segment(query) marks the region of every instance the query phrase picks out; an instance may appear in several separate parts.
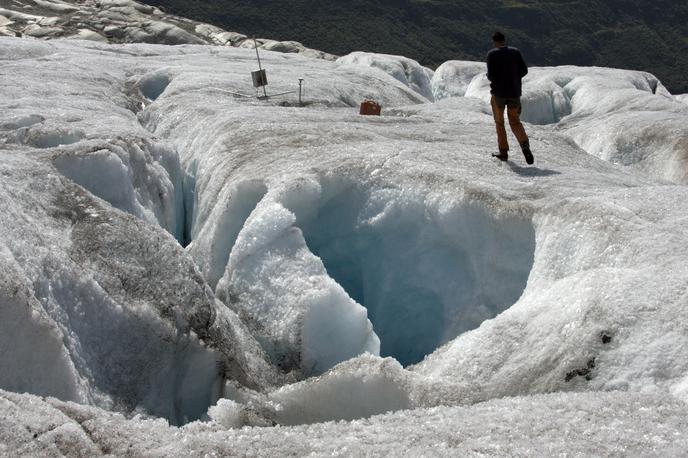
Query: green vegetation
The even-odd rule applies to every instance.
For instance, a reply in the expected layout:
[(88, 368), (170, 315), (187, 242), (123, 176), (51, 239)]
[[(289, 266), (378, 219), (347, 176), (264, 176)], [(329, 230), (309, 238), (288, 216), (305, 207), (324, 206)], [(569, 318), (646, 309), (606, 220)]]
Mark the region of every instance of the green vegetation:
[(688, 1), (664, 0), (570, 0), (547, 1), (529, 0), (293, 0), (288, 2), (261, 0), (151, 0), (144, 3), (164, 7), (167, 12), (214, 24), (231, 31), (281, 40), (297, 40), (307, 46), (340, 55), (359, 50), (405, 55), (433, 68), (450, 59), (482, 60), (491, 45), (490, 36), (495, 28), (504, 31), (510, 43), (521, 49), (530, 65), (596, 65), (649, 71), (658, 76), (672, 93), (688, 93)]

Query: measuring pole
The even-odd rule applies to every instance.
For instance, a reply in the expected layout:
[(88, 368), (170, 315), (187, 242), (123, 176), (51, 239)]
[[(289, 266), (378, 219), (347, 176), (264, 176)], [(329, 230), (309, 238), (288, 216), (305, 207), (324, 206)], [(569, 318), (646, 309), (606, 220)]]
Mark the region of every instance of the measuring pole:
[[(256, 52), (259, 68), (259, 69), (262, 73), (262, 68), (258, 50), (258, 47), (256, 38), (254, 36), (253, 41), (254, 39), (254, 48)], [(267, 98), (267, 94), (266, 90), (265, 85), (262, 85), (263, 89), (265, 98)]]
[(299, 106), (302, 106), (302, 87), (304, 80), (303, 78), (299, 78)]

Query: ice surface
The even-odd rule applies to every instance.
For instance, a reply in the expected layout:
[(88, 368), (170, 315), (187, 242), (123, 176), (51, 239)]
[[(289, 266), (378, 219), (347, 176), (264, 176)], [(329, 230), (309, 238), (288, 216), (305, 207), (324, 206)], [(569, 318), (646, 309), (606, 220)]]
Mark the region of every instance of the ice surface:
[(469, 407), (442, 407), (406, 411), (349, 422), (329, 422), (295, 427), (224, 429), (222, 421), (231, 421), (233, 405), (225, 401), (213, 410), (217, 423), (204, 424), (194, 423), (181, 428), (170, 427), (160, 420), (142, 419), (127, 420), (119, 415), (80, 405), (0, 391), (0, 452), (22, 456), (79, 455), (97, 456), (102, 454), (125, 455), (179, 456), (191, 454), (229, 456), (283, 456), (287, 453), (299, 456), (488, 456), (682, 456), (687, 447), (686, 405), (680, 401), (647, 394), (615, 392), (609, 393), (567, 393), (499, 399)]
[[(220, 395), (222, 385), (227, 378), (253, 388), (266, 387), (277, 377), (241, 321), (214, 298), (189, 256), (158, 225), (180, 238), (184, 228), (184, 197), (178, 152), (143, 129), (132, 109), (136, 107), (127, 72), (113, 68), (107, 76), (97, 79), (87, 72), (79, 79), (65, 73), (43, 84), (47, 71), (26, 74), (24, 79), (7, 82), (13, 88), (12, 99), (2, 99), (6, 114), (2, 122), (2, 199), (6, 209), (0, 220), (6, 237), (2, 245), (3, 280), (1, 312), (3, 319), (2, 386), (127, 411), (140, 411), (162, 416), (177, 424), (202, 417)], [(69, 145), (45, 145), (31, 140), (62, 129), (84, 132), (83, 139)], [(18, 40), (3, 47), (17, 53), (25, 43), (30, 53), (34, 48), (31, 43)], [(31, 66), (30, 58), (7, 64), (21, 74), (21, 65)], [(62, 91), (36, 93), (33, 89), (53, 85)], [(65, 96), (64, 90), (81, 88), (80, 97)], [(54, 57), (71, 67), (70, 58)], [(131, 218), (117, 208), (142, 219)]]
[[(569, 136), (582, 148), (591, 154), (614, 163), (630, 166), (656, 179), (676, 183), (688, 184), (688, 129), (685, 125), (685, 119), (688, 113), (685, 106), (677, 102), (654, 76), (648, 73), (594, 67), (590, 68), (565, 66), (550, 68), (531, 68), (528, 76), (524, 79), (522, 120), (536, 124), (552, 124), (556, 130)], [(465, 96), (489, 101), (490, 95), (489, 82), (484, 74), (473, 79), (466, 91)]]
[[(460, 247), (479, 281), (462, 283), (501, 299), (502, 306), (474, 320), (472, 327), (499, 313), (475, 330), (457, 338), (412, 371), (421, 375), (430, 374), (454, 385), (455, 395), (418, 388), (430, 404), (500, 396), (590, 387), (665, 390), (682, 380), (686, 363), (661, 349), (664, 338), (685, 345), (677, 333), (656, 337), (662, 321), (656, 314), (655, 326), (633, 311), (633, 324), (617, 321), (626, 306), (639, 311), (648, 300), (673, 314), (682, 314), (675, 287), (662, 281), (645, 294), (629, 299), (623, 293), (649, 281), (630, 254), (642, 250), (642, 262), (654, 273), (667, 260), (662, 247), (672, 246), (674, 263), (666, 275), (685, 285), (685, 268), (676, 256), (685, 232), (663, 232), (664, 218), (680, 220), (682, 187), (664, 187), (589, 156), (549, 128), (531, 127), (533, 145), (543, 151), (538, 168), (523, 168), (518, 161), (499, 169), (484, 161), (485, 143), (494, 137), (489, 108), (473, 100), (393, 108), (404, 103), (398, 96), (383, 101), (390, 116), (374, 119), (357, 117), (354, 111), (320, 108), (337, 105), (342, 91), (383, 91), (376, 86), (346, 89), (351, 74), (340, 67), (328, 79), (311, 82), (311, 92), (319, 104), (304, 110), (246, 101), (228, 96), (221, 102), (226, 109), (210, 108), (196, 119), (183, 115), (185, 103), (193, 103), (183, 87), (197, 87), (197, 69), (175, 80), (178, 90), (160, 97), (147, 113), (156, 133), (175, 143), (185, 163), (195, 170), (197, 201), (192, 232), (195, 244), (213, 246), (202, 233), (235, 211), (227, 205), (229, 195), (246, 204), (236, 214), (239, 222), (250, 212), (231, 250), (221, 298), (241, 310), (243, 303), (276, 304), (276, 297), (303, 298), (302, 281), (314, 279), (310, 251), (321, 259), (328, 273), (352, 298), (365, 306), (384, 350), (386, 339), (376, 327), (374, 300), (366, 300), (356, 280), (356, 271), (373, 260), (387, 269), (367, 270), (365, 277), (388, 274), (390, 279), (372, 282), (371, 298), (383, 291), (385, 297), (411, 297), (399, 279), (412, 282), (421, 273), (444, 280), (417, 282), (436, 291), (451, 291), (451, 284), (467, 277), (459, 276), (452, 250)], [(633, 212), (649, 212), (652, 229), (622, 224), (624, 213), (611, 212), (607, 206), (620, 211), (632, 204)], [(655, 357), (661, 367), (672, 368), (659, 377), (637, 353), (638, 346), (658, 345)], [(412, 257), (429, 251), (434, 242), (438, 259), (453, 260), (428, 267)], [(510, 274), (482, 267), (475, 261), (492, 248), (497, 254), (486, 256)], [(232, 187), (248, 180), (259, 187), (248, 200)], [(261, 261), (250, 268), (266, 277), (248, 275), (239, 265), (257, 256)], [(199, 89), (197, 102), (213, 108), (215, 92), (208, 88), (206, 100)], [(437, 314), (426, 313), (427, 329), (437, 331)], [(640, 73), (634, 83), (651, 91), (647, 77)], [(649, 243), (647, 233), (657, 234), (666, 243)], [(327, 102), (326, 91), (334, 81), (338, 87)], [(362, 263), (358, 253), (373, 251), (369, 261)], [(480, 316), (480, 307), (457, 308)], [(384, 227), (399, 228), (400, 236), (385, 232)], [(610, 333), (613, 344), (603, 343), (602, 333)], [(630, 360), (640, 379), (626, 371)], [(233, 274), (242, 285), (236, 290), (231, 287)], [(377, 230), (385, 242), (371, 243)], [(259, 278), (262, 286), (247, 294)], [(557, 331), (571, 327), (585, 332)], [(401, 262), (407, 253), (412, 262)], [(287, 76), (293, 69), (281, 67)], [(234, 228), (226, 240), (233, 241)], [(270, 285), (261, 278), (275, 279)]]
[(14, 257), (4, 244), (1, 249), (3, 267), (0, 292), (0, 322), (4, 323), (0, 337), (0, 359), (3, 369), (0, 373), (0, 385), (6, 389), (20, 392), (27, 390), (35, 394), (56, 396), (61, 399), (82, 402), (86, 401), (80, 392), (80, 381), (75, 367), (62, 343), (64, 335), (33, 296), (29, 285), (22, 281), (21, 269)]
[(180, 241), (184, 238), (184, 224), (183, 179), (176, 151), (168, 145), (153, 142), (146, 139), (130, 139), (126, 141), (118, 140), (108, 141), (100, 146), (94, 146), (85, 154), (79, 149), (71, 153), (67, 152), (54, 158), (53, 163), (60, 172), (115, 207), (140, 218), (158, 224), (167, 230)]
[(286, 386), (270, 394), (269, 400), (274, 410), (273, 417), (279, 424), (286, 425), (308, 424), (336, 420), (351, 420), (388, 412), (409, 409), (414, 405), (408, 389), (403, 383), (407, 377), (398, 362), (390, 358), (383, 360), (367, 355), (346, 362), (324, 375), (296, 384)]
[(434, 98), (431, 86), (432, 72), (415, 61), (406, 57), (400, 56), (361, 52), (358, 51), (339, 58), (336, 62), (343, 64), (363, 65), (379, 69), (393, 77), (408, 87), (432, 102)]
[[(69, 40), (45, 42), (2, 38), (0, 46), (7, 91), (0, 99), (0, 221), (5, 235), (0, 245), (0, 388), (57, 397), (110, 410), (160, 416), (166, 420), (131, 419), (91, 407), (6, 392), (1, 395), (0, 454), (98, 453), (183, 455), (188, 453), (323, 454), (583, 454), (680, 455), (685, 448), (688, 353), (686, 184), (666, 184), (667, 173), (681, 174), (685, 110), (650, 74), (595, 68), (532, 69), (531, 116), (548, 125), (527, 125), (537, 164), (528, 168), (517, 153), (505, 165), (489, 159), (496, 137), (481, 75), (474, 77), (464, 97), (450, 97), (433, 104), (381, 70), (264, 51), (271, 94), (296, 89), (299, 76), (306, 79), (305, 107), (298, 107), (295, 93), (262, 101), (231, 93), (252, 94), (250, 73), (256, 66), (252, 49), (143, 45), (113, 46)], [(358, 103), (371, 96), (384, 104), (384, 117), (359, 117)], [(602, 160), (582, 150), (612, 144), (636, 141)], [(251, 429), (240, 425), (304, 425)], [(212, 421), (171, 428), (198, 418)]]
[(438, 101), (442, 99), (453, 97), (463, 97), (473, 78), (486, 72), (486, 63), (467, 61), (447, 61), (439, 66), (432, 77), (431, 84), (434, 99)]

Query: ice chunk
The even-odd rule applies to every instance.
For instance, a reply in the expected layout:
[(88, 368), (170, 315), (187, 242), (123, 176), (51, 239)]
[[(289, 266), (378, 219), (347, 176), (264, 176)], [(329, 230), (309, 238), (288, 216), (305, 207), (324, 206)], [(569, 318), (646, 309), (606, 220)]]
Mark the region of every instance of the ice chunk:
[(540, 84), (534, 84), (535, 88), (529, 90), (524, 96), (522, 100), (524, 108), (522, 114), (522, 120), (534, 124), (553, 124), (558, 122), (563, 118), (571, 113), (571, 102), (565, 90), (553, 81), (547, 81)]
[(354, 52), (338, 59), (337, 62), (341, 64), (348, 64), (363, 65), (377, 68), (390, 75), (417, 93), (421, 95), (430, 101), (434, 100), (433, 93), (430, 81), (432, 76), (417, 62), (411, 59), (401, 56), (382, 54), (359, 52)]
[(282, 388), (270, 394), (269, 399), (276, 404), (274, 416), (276, 420), (282, 425), (294, 425), (363, 418), (382, 413), (410, 408), (413, 404), (404, 382), (406, 377), (399, 363), (390, 358), (382, 359), (367, 355), (343, 363), (322, 376)]
[(211, 420), (219, 424), (223, 427), (228, 429), (235, 428), (239, 428), (244, 425), (243, 415), (243, 409), (241, 405), (229, 399), (220, 399), (215, 406), (209, 407), (208, 414)]
[(161, 43), (169, 45), (190, 44), (206, 44), (205, 40), (188, 32), (175, 24), (161, 21), (149, 21), (140, 29), (128, 29), (131, 41), (144, 42), (150, 42)]
[(476, 76), (486, 72), (486, 63), (467, 61), (447, 61), (438, 67), (432, 78), (431, 83), (434, 99), (438, 101), (445, 98), (454, 97), (463, 97), (470, 83)]
[(219, 199), (224, 204), (213, 207), (213, 212), (204, 223), (200, 232), (196, 234), (195, 241), (189, 248), (189, 252), (193, 256), (208, 282), (213, 290), (220, 279), (225, 273), (232, 249), (243, 226), (251, 213), (267, 191), (267, 187), (261, 182), (249, 182), (232, 183), (226, 187)]
[(17, 21), (36, 21), (40, 20), (44, 18), (44, 16), (34, 15), (23, 13), (18, 11), (5, 8), (0, 8), (0, 14), (10, 19)]
[(295, 215), (277, 202), (265, 197), (251, 214), (240, 232), (230, 256), (226, 273), (217, 286), (217, 294), (229, 304), (240, 309), (254, 326), (252, 330), (275, 363), (284, 370), (300, 369), (306, 374), (319, 374), (342, 361), (367, 351), (375, 353), (379, 352), (379, 342), (367, 317), (366, 310), (349, 298), (345, 291), (330, 278), (320, 260), (308, 250), (300, 230), (294, 226)]

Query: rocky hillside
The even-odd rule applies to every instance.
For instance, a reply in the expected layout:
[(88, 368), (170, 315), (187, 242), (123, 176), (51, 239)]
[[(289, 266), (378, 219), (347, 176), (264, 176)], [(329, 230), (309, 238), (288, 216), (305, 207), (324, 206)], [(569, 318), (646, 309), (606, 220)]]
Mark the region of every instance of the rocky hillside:
[[(71, 38), (113, 43), (146, 43), (175, 45), (182, 44), (207, 44), (254, 48), (254, 41), (243, 34), (227, 31), (215, 26), (168, 14), (158, 8), (129, 0), (1, 0), (0, 5), (0, 36), (32, 37), (40, 39)], [(322, 52), (306, 48), (300, 43), (292, 41), (278, 41), (260, 38), (256, 40), (259, 46), (265, 49), (282, 52), (303, 54), (310, 57), (330, 59), (335, 57)]]

